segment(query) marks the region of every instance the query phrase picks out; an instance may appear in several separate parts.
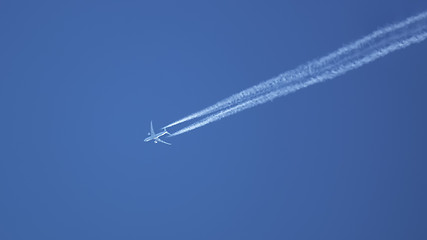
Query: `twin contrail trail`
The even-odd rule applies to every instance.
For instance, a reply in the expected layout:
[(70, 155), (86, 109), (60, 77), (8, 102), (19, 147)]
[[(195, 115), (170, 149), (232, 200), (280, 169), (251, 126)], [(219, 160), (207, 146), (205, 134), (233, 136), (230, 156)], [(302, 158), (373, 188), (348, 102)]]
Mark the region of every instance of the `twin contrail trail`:
[(307, 63), (271, 79), (244, 90), (212, 105), (204, 109), (165, 126), (165, 128), (171, 127), (184, 122), (206, 116), (206, 117), (172, 134), (172, 136), (176, 136), (203, 126), (252, 107), (265, 103), (278, 97), (283, 96), (316, 83), (337, 77), (349, 71), (360, 67), (392, 52), (422, 41), (427, 38), (427, 11), (400, 22), (380, 29), (350, 44), (339, 49), (324, 57)]

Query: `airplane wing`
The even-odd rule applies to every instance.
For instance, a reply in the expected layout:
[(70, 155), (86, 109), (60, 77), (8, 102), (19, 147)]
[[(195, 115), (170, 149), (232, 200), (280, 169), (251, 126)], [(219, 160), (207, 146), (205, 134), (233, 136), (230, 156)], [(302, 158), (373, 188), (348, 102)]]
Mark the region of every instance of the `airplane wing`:
[(155, 139), (159, 142), (169, 145), (173, 145), (169, 143), (164, 141), (159, 138)]
[(151, 136), (154, 136), (155, 134), (153, 127), (152, 120), (151, 122)]

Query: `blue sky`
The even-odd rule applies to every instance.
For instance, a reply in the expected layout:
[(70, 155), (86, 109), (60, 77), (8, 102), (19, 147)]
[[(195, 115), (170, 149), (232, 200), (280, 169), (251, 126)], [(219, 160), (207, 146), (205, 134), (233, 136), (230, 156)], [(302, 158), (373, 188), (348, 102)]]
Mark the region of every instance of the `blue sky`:
[(244, 89), (315, 58), (322, 56), (387, 24), (402, 20), (427, 9), (427, 2), (410, 0), (376, 1), (174, 1), (71, 1), (6, 1), (0, 3), (0, 147), (0, 239), (426, 239), (427, 193), (426, 110), (427, 42), (421, 43), (395, 53), (331, 81), (316, 85), (185, 134), (167, 140), (174, 145), (144, 143), (151, 119), (158, 128)]

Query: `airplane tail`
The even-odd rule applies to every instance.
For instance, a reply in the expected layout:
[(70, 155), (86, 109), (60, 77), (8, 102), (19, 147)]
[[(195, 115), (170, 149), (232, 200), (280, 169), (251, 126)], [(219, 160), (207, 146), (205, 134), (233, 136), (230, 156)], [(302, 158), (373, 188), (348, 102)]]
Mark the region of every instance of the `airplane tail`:
[(166, 130), (168, 129), (164, 128), (163, 129), (168, 135), (172, 135)]

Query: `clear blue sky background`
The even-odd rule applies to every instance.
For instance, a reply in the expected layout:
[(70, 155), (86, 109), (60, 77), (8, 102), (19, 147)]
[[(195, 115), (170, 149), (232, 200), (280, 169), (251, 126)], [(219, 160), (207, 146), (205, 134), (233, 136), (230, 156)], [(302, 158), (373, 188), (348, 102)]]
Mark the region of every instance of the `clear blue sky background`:
[(247, 87), (265, 80), (314, 58), (322, 56), (389, 23), (396, 22), (427, 9), (427, 1), (411, 0), (237, 1), (116, 1), (15, 1), (1, 0), (0, 8), (0, 239), (329, 239), (427, 239), (427, 166), (426, 137), (427, 42), (412, 46), (336, 79), (303, 90), (183, 135), (168, 139), (174, 146), (143, 142), (152, 119), (157, 129)]

